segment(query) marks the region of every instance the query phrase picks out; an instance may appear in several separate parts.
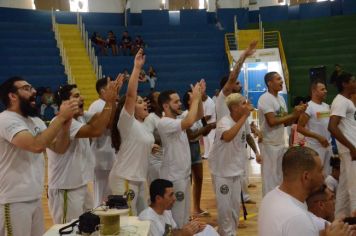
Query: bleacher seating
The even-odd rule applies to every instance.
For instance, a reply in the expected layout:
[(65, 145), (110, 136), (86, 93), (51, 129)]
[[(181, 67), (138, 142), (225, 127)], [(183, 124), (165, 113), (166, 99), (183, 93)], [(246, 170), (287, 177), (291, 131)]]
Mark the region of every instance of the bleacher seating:
[(51, 27), (51, 15), (49, 12), (35, 11), (6, 8), (0, 8), (0, 58), (1, 62), (0, 67), (0, 83), (13, 75), (22, 76), (27, 80), (35, 87), (51, 87), (53, 91), (60, 85), (66, 83), (67, 77), (64, 72), (64, 68), (61, 63), (61, 59), (59, 54), (59, 50), (56, 46), (56, 42)]

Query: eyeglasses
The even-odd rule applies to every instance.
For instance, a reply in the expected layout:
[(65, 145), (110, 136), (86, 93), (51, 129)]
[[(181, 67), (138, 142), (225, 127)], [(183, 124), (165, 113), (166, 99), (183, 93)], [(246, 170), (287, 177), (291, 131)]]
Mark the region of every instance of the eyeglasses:
[(15, 89), (18, 90), (23, 90), (29, 92), (33, 91), (36, 89), (34, 88), (30, 85), (24, 85)]

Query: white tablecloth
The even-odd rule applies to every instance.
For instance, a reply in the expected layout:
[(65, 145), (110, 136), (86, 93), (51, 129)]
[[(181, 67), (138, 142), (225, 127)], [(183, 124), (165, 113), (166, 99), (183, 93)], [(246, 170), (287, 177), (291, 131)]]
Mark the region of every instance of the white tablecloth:
[[(139, 218), (132, 216), (121, 216), (120, 219), (120, 236), (147, 236), (149, 232), (150, 225), (150, 221), (141, 221), (137, 219)], [(56, 224), (51, 227), (43, 236), (59, 236), (59, 229), (65, 226), (67, 224)], [(68, 236), (77, 236), (79, 235), (75, 233), (79, 230), (76, 227), (71, 234), (65, 234)], [(98, 232), (97, 234), (93, 233), (92, 235), (94, 236), (95, 235), (99, 236)]]

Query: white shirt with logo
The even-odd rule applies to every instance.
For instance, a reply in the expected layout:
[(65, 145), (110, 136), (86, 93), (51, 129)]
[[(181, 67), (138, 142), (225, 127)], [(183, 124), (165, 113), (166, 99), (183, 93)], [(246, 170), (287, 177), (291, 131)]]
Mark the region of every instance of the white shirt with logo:
[(285, 102), (283, 97), (279, 95), (275, 96), (268, 92), (266, 92), (259, 98), (258, 103), (259, 122), (260, 124), (263, 137), (263, 143), (276, 146), (285, 144), (284, 135), (284, 131), (285, 129), (283, 124), (272, 127), (269, 126), (265, 117), (266, 113), (274, 113), (276, 117), (282, 117), (287, 115), (288, 110)]

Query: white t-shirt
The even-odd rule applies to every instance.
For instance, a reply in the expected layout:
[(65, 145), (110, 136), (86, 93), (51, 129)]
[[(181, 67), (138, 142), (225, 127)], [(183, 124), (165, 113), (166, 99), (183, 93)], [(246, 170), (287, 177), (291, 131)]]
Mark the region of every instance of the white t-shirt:
[[(329, 131), (328, 130), (328, 126), (330, 115), (330, 107), (327, 103), (318, 104), (312, 101), (308, 101), (308, 106), (305, 112), (309, 117), (309, 120), (307, 124), (306, 123), (306, 128), (313, 132), (318, 134), (324, 137), (331, 142), (331, 136)], [(309, 145), (313, 147), (321, 147), (321, 144), (316, 139), (308, 137), (306, 137), (306, 140)]]
[(326, 223), (330, 224), (331, 223), (322, 218), (315, 215), (311, 212), (309, 212), (310, 215), (312, 219), (315, 226), (317, 227), (318, 231), (325, 230), (325, 223)]
[[(200, 121), (202, 120), (199, 120), (195, 122), (190, 128), (190, 130), (194, 132), (202, 128), (203, 126), (202, 122)], [(187, 115), (188, 114), (188, 110), (186, 110), (177, 118), (181, 119), (184, 119)], [(193, 140), (188, 140), (191, 142), (195, 142), (199, 141), (199, 139), (203, 136), (199, 136), (197, 137)]]
[(339, 183), (338, 180), (335, 179), (332, 175), (328, 175), (325, 180), (325, 183), (328, 188), (335, 193), (337, 191), (338, 183)]
[[(115, 149), (112, 146), (111, 136), (111, 132), (108, 128), (103, 135), (97, 138), (92, 138), (91, 141), (91, 148), (95, 158), (95, 169), (102, 170), (111, 170), (114, 161), (116, 157), (115, 153)], [(101, 99), (98, 99), (91, 104), (88, 110), (88, 112), (93, 113), (101, 113), (105, 105), (105, 101)]]
[(216, 115), (215, 104), (213, 100), (208, 96), (206, 100), (203, 103), (204, 116), (211, 116), (211, 117), (207, 122), (208, 124), (216, 122)]
[(313, 221), (309, 212), (308, 212), (306, 203), (303, 203), (290, 195), (280, 190), (278, 186), (276, 188), (268, 193), (263, 199), (259, 210), (258, 225), (259, 236), (299, 236), (303, 235), (308, 236), (319, 236), (319, 231)]
[(139, 214), (139, 220), (148, 220), (151, 222), (150, 227), (149, 236), (159, 236), (172, 235), (169, 233), (173, 231), (172, 230), (177, 228), (177, 225), (172, 216), (172, 215), (171, 211), (165, 210), (162, 215), (157, 214), (150, 206), (143, 211)]
[(212, 149), (210, 152), (208, 160), (211, 171), (213, 175), (221, 177), (231, 177), (241, 175), (243, 174), (244, 168), (245, 159), (247, 158), (246, 151), (246, 130), (244, 126), (242, 126), (238, 133), (231, 142), (225, 142), (222, 138), (223, 133), (228, 130), (237, 123), (228, 115), (219, 120), (217, 125), (215, 138)]
[[(160, 117), (158, 116), (153, 112), (152, 112), (145, 118), (144, 123), (146, 126), (148, 131), (153, 134), (156, 143), (157, 140), (159, 144), (160, 142), (161, 144), (161, 139), (158, 132), (157, 128)], [(151, 164), (160, 163), (161, 163), (163, 156), (163, 149), (161, 146), (161, 150), (159, 152), (152, 154), (151, 152), (149, 161)]]
[(227, 106), (225, 101), (226, 97), (223, 92), (224, 91), (220, 91), (218, 97), (216, 98), (216, 102), (215, 106), (216, 110), (216, 120), (217, 122), (223, 117), (230, 114), (230, 112)]
[[(338, 94), (334, 99), (331, 106), (331, 116), (337, 116), (342, 117), (338, 126), (341, 131), (348, 141), (352, 143), (355, 148), (356, 144), (356, 109), (354, 103), (349, 99), (348, 99), (342, 95)], [(340, 143), (338, 141), (337, 144), (339, 153), (342, 153), (349, 152), (349, 149)]]
[(267, 92), (260, 96), (258, 102), (259, 122), (261, 126), (261, 130), (263, 135), (263, 143), (274, 145), (281, 145), (285, 144), (284, 135), (284, 125), (282, 124), (272, 127), (269, 126), (265, 117), (265, 114), (273, 112), (276, 117), (284, 117), (287, 113), (287, 107), (283, 97), (279, 95), (276, 97), (270, 93)]
[(44, 177), (45, 165), (43, 153), (34, 153), (17, 147), (11, 143), (16, 134), (22, 131), (27, 131), (36, 136), (46, 129), (45, 123), (40, 119), (36, 117), (30, 117), (26, 118), (14, 112), (5, 110), (0, 115), (0, 204), (29, 201), (33, 200), (40, 199), (42, 195), (44, 183)]
[(72, 119), (70, 130), (70, 145), (67, 151), (63, 154), (59, 154), (47, 149), (48, 161), (48, 185), (49, 189), (74, 189), (85, 185), (94, 179), (94, 173), (95, 159), (90, 146), (89, 138), (75, 138), (81, 127), (88, 123), (93, 116), (93, 113), (85, 112), (84, 115), (76, 119)]
[(160, 171), (160, 178), (166, 179), (172, 181), (184, 179), (190, 176), (191, 170), (191, 157), (189, 143), (186, 131), (182, 129), (181, 125), (182, 119), (175, 119), (167, 117), (163, 117), (159, 122), (157, 127), (162, 141), (162, 145), (164, 149), (164, 156), (162, 161), (162, 165)]
[(114, 162), (114, 165), (109, 175), (133, 181), (146, 181), (147, 177), (148, 167), (148, 159), (152, 150), (152, 147), (154, 143), (154, 138), (152, 133), (148, 132), (146, 125), (144, 123), (140, 122), (132, 115), (127, 112), (124, 107), (121, 112), (119, 120), (117, 126), (119, 130), (121, 138), (121, 145), (116, 158)]

